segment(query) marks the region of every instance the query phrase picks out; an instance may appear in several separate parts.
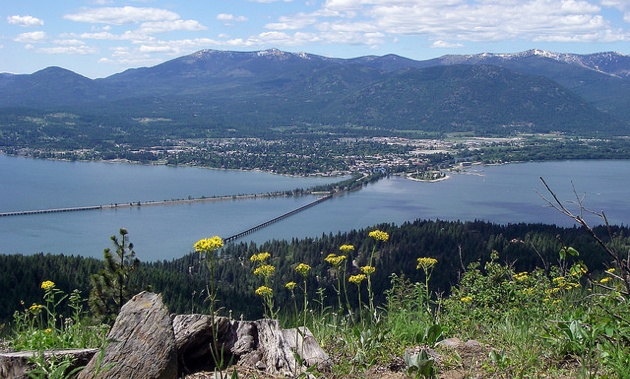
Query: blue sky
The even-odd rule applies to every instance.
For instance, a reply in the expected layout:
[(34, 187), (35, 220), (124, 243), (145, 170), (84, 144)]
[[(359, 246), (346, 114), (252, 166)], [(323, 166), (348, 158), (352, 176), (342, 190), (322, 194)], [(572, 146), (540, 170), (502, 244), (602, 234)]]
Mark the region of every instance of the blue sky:
[(0, 72), (31, 73), (49, 66), (61, 66), (91, 78), (105, 77), (128, 68), (150, 66), (203, 49), (239, 51), (254, 51), (272, 48), (293, 52), (305, 52), (329, 57), (344, 58), (372, 55), (396, 54), (414, 59), (428, 59), (448, 54), (503, 53), (518, 52), (536, 48), (561, 53), (586, 53), (614, 51), (630, 56), (630, 0), (317, 0), (28, 0), (0, 0)]

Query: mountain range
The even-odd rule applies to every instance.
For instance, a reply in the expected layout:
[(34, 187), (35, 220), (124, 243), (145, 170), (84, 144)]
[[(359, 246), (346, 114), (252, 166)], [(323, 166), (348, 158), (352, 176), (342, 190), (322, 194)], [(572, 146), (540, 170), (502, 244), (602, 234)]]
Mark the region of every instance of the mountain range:
[(243, 134), (258, 134), (281, 127), (318, 126), (353, 126), (394, 131), (469, 132), (480, 134), (507, 134), (515, 132), (559, 132), (573, 134), (627, 135), (630, 130), (630, 57), (610, 52), (585, 55), (560, 54), (537, 50), (513, 54), (449, 55), (434, 59), (419, 61), (393, 55), (338, 59), (303, 53), (292, 53), (272, 49), (252, 52), (239, 52), (204, 50), (150, 67), (130, 69), (105, 78), (90, 79), (60, 67), (50, 67), (31, 74), (0, 74), (0, 116), (15, 123), (25, 122), (30, 114), (42, 115), (48, 112), (72, 113), (79, 124), (114, 124), (119, 128), (139, 131), (150, 119), (152, 125), (162, 123), (162, 129), (179, 136), (225, 135), (227, 130)]

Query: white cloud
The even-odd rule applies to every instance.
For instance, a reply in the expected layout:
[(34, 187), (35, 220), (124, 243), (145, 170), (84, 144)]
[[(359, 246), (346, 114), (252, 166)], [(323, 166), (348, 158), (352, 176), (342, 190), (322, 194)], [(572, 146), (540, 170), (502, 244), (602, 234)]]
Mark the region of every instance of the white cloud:
[(172, 46), (165, 45), (161, 46), (153, 46), (141, 45), (138, 49), (139, 52), (146, 53), (176, 53), (178, 49), (176, 47)]
[(460, 43), (453, 43), (445, 41), (439, 40), (438, 41), (434, 41), (432, 45), (430, 46), (433, 48), (459, 48), (464, 46)]
[(284, 16), (279, 18), (279, 22), (273, 23), (269, 23), (264, 26), (266, 29), (279, 30), (296, 30), (305, 28), (318, 22), (318, 18), (312, 15), (307, 14), (303, 13), (300, 13), (293, 16)]
[(208, 29), (197, 21), (193, 20), (170, 20), (168, 21), (146, 22), (142, 23), (138, 31), (140, 33), (152, 34), (157, 33), (161, 33), (179, 30), (192, 31), (197, 31), (204, 30)]
[(216, 16), (217, 20), (226, 22), (230, 22), (234, 21), (239, 22), (243, 22), (248, 21), (248, 18), (244, 16), (236, 16), (232, 14), (221, 13)]
[(436, 40), (452, 40), (491, 41), (509, 38), (534, 39), (572, 38), (590, 40), (594, 30), (611, 35), (609, 22), (600, 15), (601, 7), (583, 0), (537, 0), (515, 1), (479, 0), (468, 1), (460, 0), (448, 0), (437, 2), (406, 0), (391, 1), (381, 0), (328, 0), (324, 5), (324, 9), (342, 12), (353, 19), (345, 21), (347, 28), (352, 29), (352, 24), (359, 25), (372, 25), (387, 34), (423, 35)]
[(39, 43), (44, 42), (47, 38), (47, 36), (45, 32), (41, 31), (36, 31), (34, 32), (22, 33), (17, 35), (14, 39), (15, 42), (31, 44), (34, 43)]
[(29, 15), (23, 16), (17, 15), (12, 16), (8, 16), (7, 21), (9, 24), (22, 26), (25, 27), (42, 26), (44, 25), (44, 21), (38, 18)]
[(262, 3), (268, 3), (281, 2), (279, 1), (286, 2), (292, 2), (292, 0), (248, 0), (249, 2)]
[(61, 40), (57, 40), (53, 41), (54, 44), (61, 45), (68, 45), (77, 46), (84, 45), (84, 42), (80, 40), (76, 39), (63, 39)]
[(607, 7), (612, 7), (620, 10), (623, 11), (630, 9), (630, 2), (627, 0), (602, 0), (600, 5)]
[(58, 54), (77, 55), (85, 55), (98, 53), (97, 49), (84, 45), (78, 46), (61, 46), (42, 48), (37, 49), (37, 52), (48, 54), (53, 54), (60, 55)]
[(64, 15), (64, 18), (75, 22), (96, 23), (116, 24), (116, 25), (132, 23), (136, 23), (156, 21), (172, 21), (180, 19), (179, 15), (173, 12), (167, 10), (155, 8), (147, 8), (126, 6), (124, 7), (108, 7), (88, 9), (83, 10), (77, 13)]

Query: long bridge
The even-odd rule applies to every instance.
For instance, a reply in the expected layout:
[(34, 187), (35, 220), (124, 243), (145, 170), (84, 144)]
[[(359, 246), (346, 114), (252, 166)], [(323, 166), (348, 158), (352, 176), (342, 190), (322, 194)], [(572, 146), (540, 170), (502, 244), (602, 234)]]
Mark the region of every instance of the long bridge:
[(51, 213), (80, 211), (97, 210), (114, 209), (135, 207), (178, 204), (201, 202), (210, 202), (234, 200), (262, 198), (280, 196), (285, 196), (283, 192), (276, 192), (272, 193), (237, 195), (216, 196), (210, 197), (192, 197), (185, 199), (177, 199), (157, 201), (140, 201), (125, 203), (116, 203), (104, 205), (83, 206), (45, 209), (26, 210), (18, 211), (0, 212), (0, 217), (32, 215)]
[(263, 228), (293, 215), (329, 199), (332, 198), (332, 195), (326, 195), (315, 200), (298, 208), (292, 210), (283, 214), (272, 219), (257, 225), (251, 228), (234, 235), (228, 237), (223, 239), (224, 242), (231, 242), (240, 238), (244, 236), (255, 232)]
[(8, 212), (0, 212), (0, 217), (16, 216), (23, 215), (43, 214), (47, 213), (70, 212), (77, 211), (96, 210), (103, 209), (105, 206), (88, 206), (78, 207), (58, 208), (35, 210), (18, 211)]

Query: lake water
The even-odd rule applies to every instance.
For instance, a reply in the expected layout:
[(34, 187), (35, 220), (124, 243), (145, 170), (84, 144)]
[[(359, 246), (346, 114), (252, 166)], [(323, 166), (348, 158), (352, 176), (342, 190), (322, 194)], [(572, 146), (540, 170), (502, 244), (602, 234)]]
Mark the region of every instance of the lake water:
[[(398, 177), (385, 178), (358, 191), (338, 196), (247, 236), (242, 240), (260, 243), (270, 239), (286, 239), (318, 236), (371, 226), (382, 222), (399, 224), (417, 219), (484, 220), (505, 224), (522, 222), (573, 225), (568, 219), (548, 207), (538, 193), (547, 195), (538, 177), (543, 176), (562, 200), (574, 200), (573, 185), (587, 207), (595, 211), (605, 211), (611, 223), (627, 225), (630, 214), (630, 161), (563, 161), (555, 162), (511, 164), (499, 166), (475, 166), (460, 174), (451, 174), (450, 179), (436, 183), (417, 182)], [(312, 201), (316, 197), (304, 196), (112, 209), (7, 217), (0, 217), (0, 254), (46, 252), (101, 257), (103, 249), (112, 246), (109, 238), (121, 227), (127, 228), (139, 259), (146, 261), (177, 258), (191, 251), (193, 243), (199, 239), (216, 235), (227, 237)], [(292, 178), (256, 172), (225, 171), (196, 168), (34, 160), (0, 155), (0, 212), (145, 201), (157, 201), (192, 197), (260, 193), (305, 188), (332, 181), (324, 178)]]

